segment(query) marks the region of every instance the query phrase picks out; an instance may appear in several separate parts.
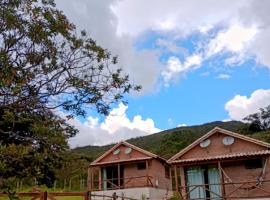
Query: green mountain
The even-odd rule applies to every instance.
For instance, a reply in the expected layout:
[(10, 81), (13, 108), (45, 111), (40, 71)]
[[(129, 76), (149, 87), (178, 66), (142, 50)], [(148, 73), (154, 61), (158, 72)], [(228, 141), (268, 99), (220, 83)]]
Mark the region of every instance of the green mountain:
[[(167, 130), (157, 133), (141, 137), (133, 138), (126, 141), (151, 152), (161, 156), (167, 159), (175, 154), (212, 129), (217, 126), (228, 130), (243, 134), (251, 134), (247, 131), (248, 129), (248, 125), (244, 123), (237, 121), (233, 121), (225, 122), (218, 121), (214, 122), (208, 123), (201, 125), (181, 127), (176, 128)], [(93, 160), (102, 154), (115, 144), (100, 146), (90, 146), (80, 147), (73, 150), (74, 152), (85, 155), (91, 160)]]

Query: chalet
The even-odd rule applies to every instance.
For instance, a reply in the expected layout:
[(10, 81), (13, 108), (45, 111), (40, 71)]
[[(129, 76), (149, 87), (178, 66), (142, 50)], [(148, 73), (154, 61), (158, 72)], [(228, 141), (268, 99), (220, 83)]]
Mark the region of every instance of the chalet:
[(115, 192), (118, 197), (126, 197), (140, 199), (154, 199), (156, 200), (163, 199), (172, 195), (172, 186), (170, 178), (170, 167), (165, 160), (159, 156), (144, 150), (129, 143), (124, 141), (121, 141), (105, 153), (90, 164), (88, 174), (88, 188), (94, 195), (105, 195), (112, 196)]
[(167, 161), (172, 165), (175, 185), (175, 189), (183, 199), (266, 199), (270, 199), (270, 162), (269, 158), (270, 154), (270, 144), (251, 138), (226, 130), (217, 127), (212, 130), (191, 144)]

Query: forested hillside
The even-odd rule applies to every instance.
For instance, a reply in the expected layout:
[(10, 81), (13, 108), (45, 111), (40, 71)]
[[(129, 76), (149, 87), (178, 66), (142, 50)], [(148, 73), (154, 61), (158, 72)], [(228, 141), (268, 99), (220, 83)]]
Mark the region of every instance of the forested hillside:
[[(236, 121), (232, 121), (226, 122), (216, 121), (218, 122), (213, 122), (201, 125), (182, 127), (167, 130), (147, 136), (134, 138), (127, 140), (130, 143), (149, 151), (159, 155), (167, 159), (191, 143), (195, 140), (215, 127), (218, 126), (218, 127), (233, 131), (244, 134), (252, 134), (248, 130), (248, 125), (241, 122)], [(114, 145), (108, 145), (104, 146), (92, 146), (80, 147), (72, 150), (77, 153), (82, 154), (92, 160), (99, 156)]]

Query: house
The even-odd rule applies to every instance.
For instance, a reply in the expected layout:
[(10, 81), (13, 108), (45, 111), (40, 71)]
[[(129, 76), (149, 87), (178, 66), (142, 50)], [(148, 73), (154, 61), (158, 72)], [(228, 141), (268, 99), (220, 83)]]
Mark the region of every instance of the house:
[(146, 199), (154, 199), (156, 200), (165, 198), (172, 195), (172, 186), (170, 178), (170, 167), (165, 160), (159, 156), (144, 150), (125, 141), (121, 141), (90, 164), (88, 174), (88, 188), (91, 193), (95, 195), (105, 195), (112, 196), (115, 192), (120, 197), (124, 196), (127, 197), (139, 199), (143, 198)]
[(175, 185), (175, 189), (183, 199), (236, 199), (240, 197), (243, 199), (270, 199), (270, 163), (269, 159), (270, 153), (270, 144), (245, 136), (226, 130), (217, 127), (212, 130), (191, 144), (167, 161), (172, 165)]

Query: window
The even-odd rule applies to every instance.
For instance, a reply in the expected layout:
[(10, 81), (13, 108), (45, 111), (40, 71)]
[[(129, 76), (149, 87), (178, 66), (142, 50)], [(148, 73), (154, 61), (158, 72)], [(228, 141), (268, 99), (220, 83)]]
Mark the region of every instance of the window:
[(170, 177), (170, 169), (168, 165), (165, 165), (165, 178), (169, 179)]
[(244, 163), (246, 169), (253, 169), (262, 168), (263, 163), (262, 159), (254, 159), (250, 160), (245, 160)]
[(142, 163), (137, 163), (137, 168), (138, 170), (142, 170), (146, 169), (146, 162), (140, 162)]

